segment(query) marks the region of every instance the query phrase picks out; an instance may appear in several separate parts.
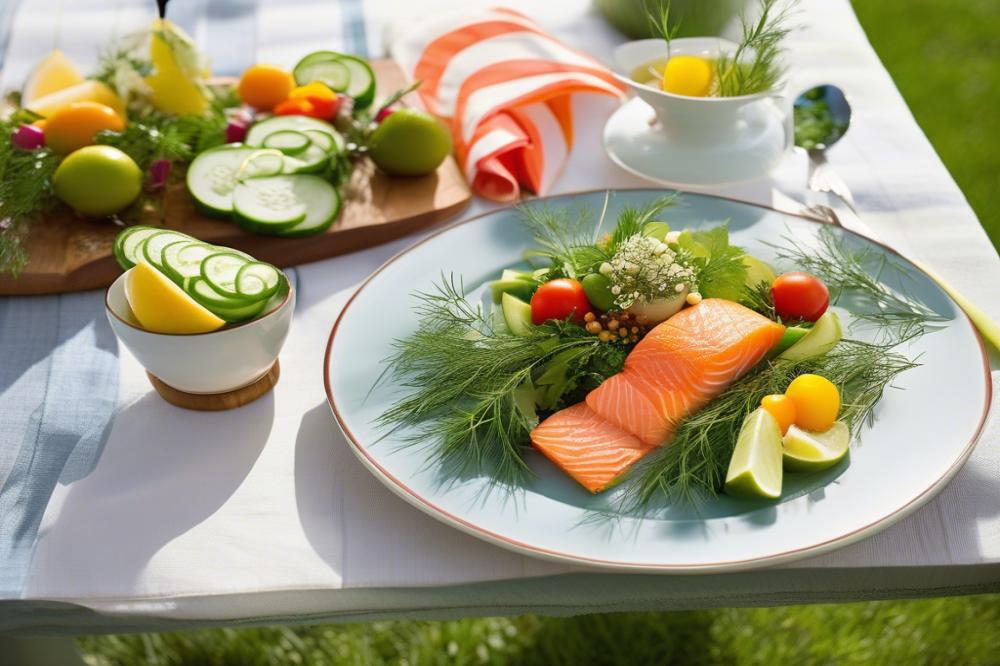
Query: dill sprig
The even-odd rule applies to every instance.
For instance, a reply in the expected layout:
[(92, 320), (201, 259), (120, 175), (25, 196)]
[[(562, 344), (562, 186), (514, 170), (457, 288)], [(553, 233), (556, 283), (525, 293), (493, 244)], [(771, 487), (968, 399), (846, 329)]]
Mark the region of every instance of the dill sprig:
[(156, 113), (149, 113), (134, 119), (121, 132), (103, 131), (96, 136), (96, 143), (113, 146), (128, 154), (144, 172), (154, 160), (164, 159), (180, 163), (188, 162), (199, 153), (225, 142), (226, 117), (223, 113), (214, 111), (206, 116), (188, 115), (177, 117)]
[[(414, 428), (404, 439), (405, 443), (429, 446), (432, 458), (454, 474), (485, 474), (496, 484), (512, 488), (527, 482), (531, 475), (522, 451), (530, 442), (529, 433), (539, 421), (534, 406), (546, 389), (542, 382), (560, 381), (555, 394), (566, 396), (577, 390), (588, 391), (609, 376), (620, 371), (626, 353), (619, 345), (603, 344), (579, 326), (560, 322), (533, 327), (529, 336), (521, 338), (494, 327), (489, 317), (465, 298), (463, 285), (450, 276), (436, 285), (434, 291), (418, 294), (419, 302), (414, 311), (420, 320), (416, 332), (397, 342), (380, 382), (391, 376), (407, 394), (379, 418), (379, 424), (390, 432), (407, 425)], [(552, 409), (562, 406), (562, 400), (555, 399)]]
[(869, 245), (853, 248), (829, 226), (820, 227), (817, 246), (802, 246), (789, 236), (784, 236), (782, 245), (770, 244), (776, 251), (777, 257), (819, 277), (827, 286), (831, 293), (831, 303), (838, 304), (850, 301), (852, 316), (882, 329), (895, 329), (897, 336), (911, 328), (923, 328), (923, 324), (944, 321), (946, 317), (936, 312), (925, 304), (900, 291), (894, 290), (885, 284), (883, 277), (890, 272), (902, 279), (909, 277), (906, 269), (893, 261), (884, 253)]
[(804, 373), (816, 373), (829, 379), (841, 390), (842, 410), (839, 417), (856, 435), (862, 424), (872, 424), (876, 406), (897, 375), (919, 365), (893, 349), (897, 341), (884, 344), (845, 339), (829, 354), (802, 361), (777, 360), (769, 362), (737, 381), (708, 405), (681, 423), (669, 445), (661, 448), (639, 463), (625, 486), (620, 505), (625, 511), (632, 512), (647, 508), (658, 500), (691, 499), (699, 492), (714, 496), (721, 487), (745, 416), (758, 406), (765, 395), (783, 392), (795, 377)]
[(783, 0), (759, 0), (759, 17), (755, 20), (745, 13), (741, 17), (742, 36), (735, 51), (730, 54), (721, 54), (716, 60), (716, 94), (721, 97), (730, 97), (754, 94), (771, 90), (777, 86), (784, 73), (784, 68), (780, 61), (783, 51), (782, 42), (792, 29), (788, 22), (795, 2)]
[(61, 158), (47, 148), (28, 151), (15, 148), (9, 138), (20, 122), (19, 118), (4, 121), (0, 121), (0, 273), (8, 272), (16, 277), (28, 262), (28, 256), (22, 242), (30, 224), (56, 202), (52, 186), (52, 178)]

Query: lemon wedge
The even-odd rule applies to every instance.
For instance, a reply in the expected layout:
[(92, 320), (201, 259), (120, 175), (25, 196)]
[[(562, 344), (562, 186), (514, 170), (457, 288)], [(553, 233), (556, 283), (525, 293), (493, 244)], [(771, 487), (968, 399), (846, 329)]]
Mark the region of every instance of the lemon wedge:
[(139, 263), (126, 273), (125, 287), (126, 297), (133, 314), (143, 328), (151, 332), (175, 334), (191, 334), (211, 332), (223, 326), (225, 322), (193, 299), (160, 271), (146, 263)]
[(190, 37), (170, 21), (157, 19), (153, 25), (150, 46), (150, 55), (154, 72), (145, 79), (152, 92), (152, 102), (158, 110), (172, 115), (201, 114), (208, 108), (209, 103), (203, 87), (198, 82), (208, 76), (202, 67), (200, 55)]
[(730, 495), (775, 498), (780, 497), (782, 486), (782, 435), (777, 421), (771, 414), (762, 408), (758, 408), (747, 416), (741, 428), (726, 476), (725, 489)]
[(111, 108), (121, 117), (125, 116), (125, 104), (112, 89), (104, 83), (94, 80), (86, 80), (79, 83), (40, 96), (25, 104), (26, 108), (42, 116), (47, 117), (51, 116), (71, 103), (89, 101), (103, 104)]
[(712, 64), (706, 59), (694, 56), (677, 55), (670, 58), (665, 65), (661, 86), (664, 91), (672, 94), (696, 97), (704, 97), (710, 94), (714, 76)]
[(22, 94), (22, 105), (29, 106), (39, 98), (84, 82), (84, 78), (74, 63), (64, 54), (58, 50), (54, 50), (37, 64), (25, 83)]
[(807, 431), (794, 425), (790, 426), (782, 442), (783, 447), (782, 451), (784, 468), (789, 471), (807, 472), (823, 470), (837, 463), (848, 453), (850, 438), (849, 428), (842, 422), (836, 421), (828, 430), (819, 433)]

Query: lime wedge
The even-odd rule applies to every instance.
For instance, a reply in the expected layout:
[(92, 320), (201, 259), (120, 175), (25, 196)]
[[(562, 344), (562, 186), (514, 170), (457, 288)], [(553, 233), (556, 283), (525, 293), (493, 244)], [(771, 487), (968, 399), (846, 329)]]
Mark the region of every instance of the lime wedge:
[(809, 432), (794, 425), (790, 426), (782, 441), (782, 451), (784, 468), (789, 471), (807, 472), (825, 469), (839, 462), (849, 451), (850, 431), (843, 422), (837, 421), (827, 430), (819, 433)]
[(727, 473), (725, 485), (726, 492), (733, 495), (775, 498), (780, 497), (782, 485), (782, 438), (779, 425), (772, 415), (760, 407), (746, 417), (740, 431)]

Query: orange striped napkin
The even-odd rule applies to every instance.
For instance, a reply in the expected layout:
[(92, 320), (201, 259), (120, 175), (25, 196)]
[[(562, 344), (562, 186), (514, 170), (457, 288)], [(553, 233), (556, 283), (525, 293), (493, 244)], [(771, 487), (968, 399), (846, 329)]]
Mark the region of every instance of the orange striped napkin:
[(506, 202), (518, 199), (522, 190), (541, 195), (548, 190), (562, 169), (573, 142), (571, 94), (585, 92), (624, 97), (624, 88), (604, 65), (591, 57), (562, 44), (522, 14), (505, 8), (439, 13), (407, 30), (392, 46), (392, 54), (411, 78), (423, 82), (418, 92), (427, 109), (451, 124), (457, 157), (474, 191), (491, 200)]

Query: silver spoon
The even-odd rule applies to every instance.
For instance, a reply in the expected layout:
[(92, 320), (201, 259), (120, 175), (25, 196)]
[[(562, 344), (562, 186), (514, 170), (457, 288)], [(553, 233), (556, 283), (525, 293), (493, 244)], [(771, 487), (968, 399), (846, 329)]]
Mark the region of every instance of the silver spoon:
[[(822, 85), (808, 90), (799, 95), (795, 102), (796, 112), (796, 145), (806, 150), (810, 159), (808, 186), (811, 191), (833, 194), (849, 208), (837, 211), (826, 205), (809, 206), (809, 211), (828, 222), (842, 227), (878, 242), (877, 235), (858, 215), (849, 189), (844, 181), (831, 169), (824, 153), (843, 137), (850, 125), (851, 109), (842, 90), (834, 85)], [(912, 258), (908, 259), (935, 282), (963, 309), (980, 333), (995, 349), (1000, 350), (1000, 326), (990, 316), (955, 289), (939, 274), (924, 263)]]
[(808, 187), (813, 191), (833, 194), (840, 198), (852, 211), (856, 212), (854, 201), (849, 189), (844, 182), (829, 166), (826, 157), (826, 151), (836, 144), (849, 128), (851, 117), (851, 108), (843, 91), (835, 85), (827, 84), (811, 88), (800, 94), (794, 102), (795, 124), (795, 144), (807, 151), (809, 158), (809, 168)]

